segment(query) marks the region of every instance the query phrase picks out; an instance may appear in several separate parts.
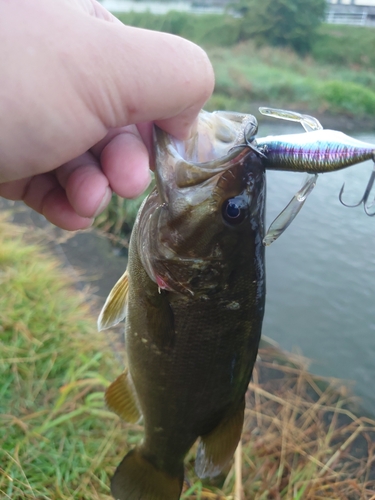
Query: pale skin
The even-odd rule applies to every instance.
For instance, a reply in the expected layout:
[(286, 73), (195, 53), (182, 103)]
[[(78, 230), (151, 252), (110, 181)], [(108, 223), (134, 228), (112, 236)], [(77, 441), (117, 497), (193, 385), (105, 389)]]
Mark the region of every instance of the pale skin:
[(150, 180), (149, 168), (152, 163), (152, 123), (181, 139), (187, 138), (192, 132), (199, 111), (212, 93), (214, 82), (212, 67), (204, 51), (190, 42), (171, 35), (125, 26), (94, 0), (1, 0), (0, 7), (0, 196), (13, 200), (21, 200), (59, 227), (70, 230), (87, 228), (108, 203), (113, 191), (123, 197), (134, 198), (143, 192)]

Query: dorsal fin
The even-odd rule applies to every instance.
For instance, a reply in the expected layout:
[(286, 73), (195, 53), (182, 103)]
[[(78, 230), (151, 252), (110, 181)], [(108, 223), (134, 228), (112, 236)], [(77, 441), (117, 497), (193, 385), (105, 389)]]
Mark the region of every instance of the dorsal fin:
[(105, 400), (108, 408), (124, 420), (130, 423), (135, 423), (140, 419), (141, 415), (136, 401), (134, 389), (132, 387), (132, 383), (129, 379), (127, 370), (125, 370), (107, 389), (105, 393)]
[(125, 318), (129, 284), (128, 283), (128, 275), (127, 270), (125, 272), (117, 282), (109, 294), (98, 318), (98, 329), (99, 331), (107, 329), (115, 325)]

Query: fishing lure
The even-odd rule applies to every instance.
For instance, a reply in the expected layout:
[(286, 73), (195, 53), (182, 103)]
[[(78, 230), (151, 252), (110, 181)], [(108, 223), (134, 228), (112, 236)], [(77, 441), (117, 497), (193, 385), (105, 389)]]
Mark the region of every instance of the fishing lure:
[(269, 136), (253, 140), (250, 147), (258, 153), (266, 170), (283, 170), (299, 172), (307, 172), (307, 177), (302, 186), (284, 209), (271, 224), (263, 241), (264, 245), (269, 245), (279, 237), (291, 223), (299, 212), (316, 184), (319, 173), (335, 171), (371, 159), (374, 163), (374, 167), (363, 196), (357, 204), (349, 205), (343, 202), (344, 184), (340, 190), (339, 199), (342, 204), (349, 207), (356, 207), (363, 203), (366, 214), (370, 216), (375, 216), (375, 210), (372, 214), (369, 209), (374, 203), (367, 204), (375, 181), (375, 146), (352, 138), (340, 132), (331, 130), (324, 130), (317, 118), (291, 111), (262, 107), (258, 110), (264, 115), (276, 118), (300, 123), (307, 133), (275, 136)]

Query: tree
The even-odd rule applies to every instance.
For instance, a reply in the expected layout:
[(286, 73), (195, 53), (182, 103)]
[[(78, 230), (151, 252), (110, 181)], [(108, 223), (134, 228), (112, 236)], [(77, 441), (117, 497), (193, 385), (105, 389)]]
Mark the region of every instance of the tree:
[(299, 53), (306, 53), (309, 49), (314, 38), (318, 27), (325, 18), (326, 0), (241, 0), (233, 6), (242, 16), (241, 40), (252, 38), (259, 43), (275, 45), (290, 46)]

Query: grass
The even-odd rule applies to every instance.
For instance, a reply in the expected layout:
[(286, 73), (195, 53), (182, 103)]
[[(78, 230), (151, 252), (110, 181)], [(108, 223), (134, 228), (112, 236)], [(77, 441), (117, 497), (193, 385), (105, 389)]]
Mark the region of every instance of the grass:
[(163, 15), (153, 14), (149, 12), (139, 13), (135, 12), (121, 13), (114, 13), (124, 24), (138, 27), (171, 33), (191, 40), (198, 44), (208, 46), (221, 46), (225, 47), (234, 45), (239, 41), (240, 31), (240, 24), (238, 20), (230, 16), (225, 15), (209, 14), (198, 15), (175, 11), (171, 11)]
[[(96, 326), (88, 296), (76, 290), (67, 270), (41, 246), (30, 239), (30, 229), (12, 226), (2, 217), (0, 221), (0, 271), (1, 293), (0, 342), (0, 498), (16, 500), (110, 500), (109, 481), (115, 467), (129, 448), (140, 442), (142, 427), (123, 423), (106, 409), (103, 402), (103, 391), (122, 369), (105, 336), (96, 332)], [(202, 484), (193, 473), (194, 449), (189, 454), (186, 461), (188, 483), (182, 496), (184, 500), (209, 499), (233, 500), (240, 495), (242, 486), (245, 499), (375, 499), (375, 420), (358, 416), (346, 389), (337, 382), (330, 382), (312, 377), (301, 362), (268, 347), (262, 350), (247, 397), (248, 402), (242, 444), (242, 454), (237, 454), (236, 464), (228, 468), (227, 475)]]
[[(244, 31), (241, 26), (246, 20), (225, 14), (196, 14), (174, 11), (161, 15), (148, 12), (140, 13), (135, 12), (115, 13), (118, 18), (125, 24), (148, 29), (167, 32), (181, 36), (206, 47), (220, 47), (228, 48), (244, 41)], [(375, 65), (375, 53), (371, 49), (375, 43), (375, 30), (371, 27), (364, 27), (343, 25), (321, 24), (313, 41), (309, 55), (319, 63), (334, 65), (354, 71), (359, 69), (371, 71)]]
[(25, 232), (0, 220), (0, 279), (1, 283), (0, 354), (1, 387), (0, 392), (0, 497), (12, 499), (109, 499), (109, 476), (117, 460), (114, 455), (119, 452), (118, 446), (124, 447), (121, 424), (103, 405), (103, 390), (121, 369), (116, 363), (103, 336), (96, 333), (95, 323), (85, 296), (72, 289), (72, 281), (56, 260), (46, 254), (46, 250), (26, 241)]
[(207, 106), (209, 110), (220, 109), (233, 109), (237, 111), (256, 112), (252, 103), (260, 103), (274, 107), (283, 107), (287, 109), (297, 109), (311, 113), (344, 115), (349, 119), (372, 117), (375, 111), (375, 79), (373, 71), (364, 69), (351, 70), (347, 67), (340, 67), (318, 62), (311, 57), (302, 58), (290, 50), (286, 49), (266, 47), (258, 48), (253, 42), (249, 41), (229, 48), (216, 47), (206, 49), (215, 69), (216, 79), (215, 94)]
[(352, 70), (359, 69), (365, 69), (370, 71), (374, 68), (375, 62), (375, 55), (373, 51), (368, 49), (374, 46), (375, 40), (375, 31), (372, 27), (368, 27), (322, 24), (318, 31), (318, 35), (312, 47), (311, 54), (317, 61), (346, 67)]
[(208, 110), (222, 109), (255, 113), (253, 102), (274, 107), (283, 107), (313, 114), (317, 112), (343, 116), (349, 119), (366, 120), (366, 126), (373, 126), (373, 118), (375, 110), (375, 53), (369, 49), (375, 45), (375, 30), (371, 28), (322, 24), (308, 56), (301, 57), (290, 49), (273, 47), (265, 45), (261, 46), (252, 39), (241, 40), (241, 18), (233, 18), (227, 15), (197, 15), (180, 12), (170, 12), (164, 15), (131, 12), (116, 14), (121, 21), (130, 25), (177, 34), (193, 41), (205, 47), (213, 65), (216, 76), (216, 84), (214, 96), (207, 105)]

